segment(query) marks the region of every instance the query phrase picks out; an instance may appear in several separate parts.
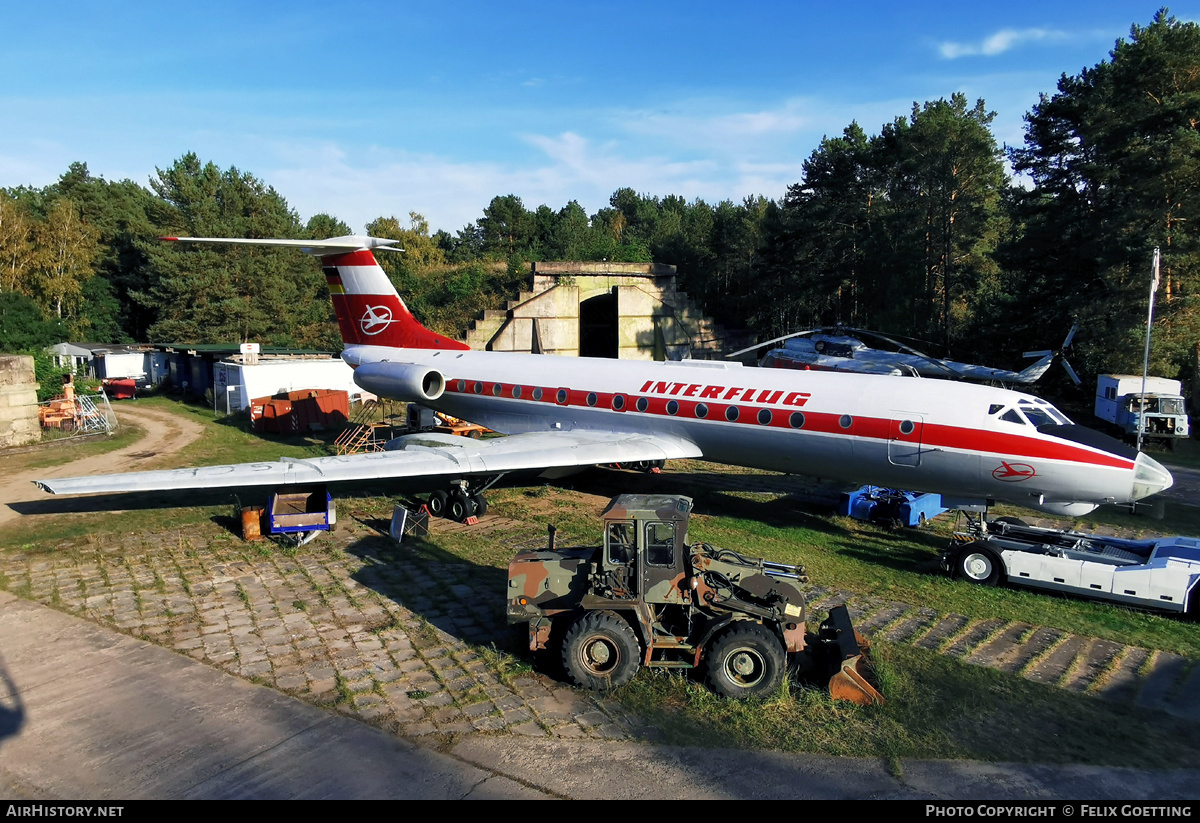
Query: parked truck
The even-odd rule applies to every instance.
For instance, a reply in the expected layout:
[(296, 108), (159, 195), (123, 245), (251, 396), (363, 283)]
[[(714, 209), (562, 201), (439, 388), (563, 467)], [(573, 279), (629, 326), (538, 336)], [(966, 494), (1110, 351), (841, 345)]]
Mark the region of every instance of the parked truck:
[(1095, 415), (1118, 429), (1127, 440), (1135, 441), (1144, 419), (1144, 437), (1159, 440), (1171, 447), (1175, 440), (1190, 437), (1190, 428), (1184, 399), (1181, 395), (1181, 381), (1158, 377), (1146, 377), (1144, 395), (1141, 375), (1100, 375), (1098, 379), (1095, 409)]
[(805, 597), (800, 585), (807, 581), (802, 567), (746, 557), (734, 551), (687, 541), (692, 499), (675, 495), (622, 495), (613, 499), (604, 512), (602, 545), (557, 549), (552, 526), (547, 549), (519, 552), (509, 565), (507, 619), (513, 625), (526, 624), (529, 650), (560, 649), (565, 670), (576, 685), (603, 691), (627, 683), (642, 666), (705, 670), (709, 686), (723, 696), (741, 698), (768, 695), (780, 686), (791, 664), (817, 671), (835, 697), (865, 704), (883, 701), (869, 681), (864, 639), (855, 632), (845, 606), (836, 607), (814, 636), (807, 633)]

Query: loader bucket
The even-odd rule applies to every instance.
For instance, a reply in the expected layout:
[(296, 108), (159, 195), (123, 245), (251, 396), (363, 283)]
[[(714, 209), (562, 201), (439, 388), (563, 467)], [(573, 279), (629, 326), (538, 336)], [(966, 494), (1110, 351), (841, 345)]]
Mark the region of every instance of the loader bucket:
[(861, 705), (881, 704), (886, 701), (870, 680), (874, 678), (869, 661), (869, 642), (853, 628), (847, 608), (843, 605), (832, 608), (828, 617), (819, 627), (818, 637), (825, 659), (829, 693), (834, 700), (844, 700)]

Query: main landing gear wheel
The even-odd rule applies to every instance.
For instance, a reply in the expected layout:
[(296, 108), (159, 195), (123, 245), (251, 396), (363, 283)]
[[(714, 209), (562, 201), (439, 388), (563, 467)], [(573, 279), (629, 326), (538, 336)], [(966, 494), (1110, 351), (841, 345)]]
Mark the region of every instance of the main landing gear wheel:
[(996, 585), (1000, 576), (1000, 565), (998, 560), (992, 552), (986, 549), (974, 549), (967, 546), (959, 555), (957, 562), (957, 568), (961, 577), (977, 585), (990, 586)]
[(454, 521), (463, 522), (476, 514), (476, 506), (471, 496), (460, 488), (450, 493), (447, 508), (447, 516)]
[(427, 507), (432, 517), (441, 518), (446, 516), (449, 494), (445, 491), (439, 490), (430, 494), (427, 503)]
[(708, 681), (713, 690), (724, 696), (738, 699), (767, 696), (778, 689), (786, 673), (786, 657), (781, 641), (769, 630), (760, 624), (740, 621), (724, 632), (710, 648), (708, 667)]
[(648, 460), (646, 461), (634, 461), (625, 463), (617, 464), (620, 467), (639, 472), (646, 473), (654, 473), (661, 470), (665, 465), (665, 460)]
[(627, 683), (636, 673), (640, 665), (641, 649), (637, 638), (629, 624), (610, 612), (591, 612), (578, 619), (568, 631), (563, 642), (563, 664), (572, 681), (583, 687), (600, 691), (611, 689)]
[(460, 522), (465, 522), (472, 517), (483, 517), (488, 509), (488, 503), (483, 493), (498, 481), (504, 474), (498, 474), (481, 482), (455, 481), (446, 488), (431, 493), (426, 504), (432, 517), (451, 519)]

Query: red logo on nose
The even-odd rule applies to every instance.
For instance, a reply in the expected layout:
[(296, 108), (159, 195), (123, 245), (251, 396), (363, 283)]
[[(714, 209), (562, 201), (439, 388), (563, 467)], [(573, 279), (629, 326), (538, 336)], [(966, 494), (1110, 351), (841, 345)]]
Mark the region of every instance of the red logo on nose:
[(1010, 463), (1002, 461), (1000, 466), (993, 470), (992, 475), (995, 479), (1004, 482), (1017, 482), (1026, 480), (1036, 475), (1036, 471), (1031, 465), (1022, 463)]

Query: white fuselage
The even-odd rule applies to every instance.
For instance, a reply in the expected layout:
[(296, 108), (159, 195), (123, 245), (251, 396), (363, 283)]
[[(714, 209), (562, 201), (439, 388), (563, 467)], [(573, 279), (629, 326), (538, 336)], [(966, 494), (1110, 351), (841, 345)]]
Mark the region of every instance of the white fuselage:
[[(1055, 428), (1002, 419), (1001, 410), (1046, 403), (1026, 394), (974, 384), (884, 376), (752, 368), (710, 361), (646, 362), (487, 352), (348, 346), (342, 357), (353, 366), (385, 362), (436, 369), (446, 380), (445, 392), (424, 404), (507, 434), (552, 430), (631, 432), (669, 436), (695, 444), (707, 460), (743, 466), (938, 493), (959, 498), (999, 499), (1065, 514), (1082, 514), (1105, 502), (1128, 503), (1170, 485), (1170, 475), (1148, 458), (1054, 435)], [(379, 381), (358, 381), (370, 391), (380, 389)], [(1078, 427), (1062, 426), (1063, 434)]]

